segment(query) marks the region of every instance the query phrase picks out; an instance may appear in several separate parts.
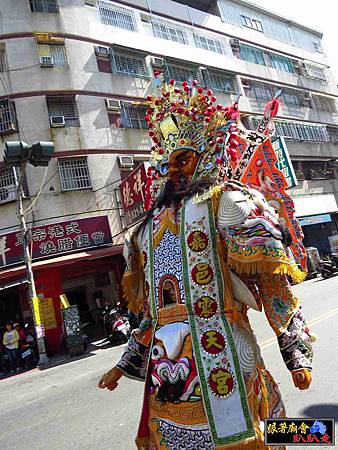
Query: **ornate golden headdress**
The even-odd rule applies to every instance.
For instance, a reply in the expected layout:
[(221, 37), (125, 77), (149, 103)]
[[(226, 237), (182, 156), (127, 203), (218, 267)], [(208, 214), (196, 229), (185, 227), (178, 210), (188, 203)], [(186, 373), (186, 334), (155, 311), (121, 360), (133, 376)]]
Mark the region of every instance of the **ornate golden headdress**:
[(236, 158), (237, 139), (237, 122), (239, 117), (237, 101), (231, 106), (215, 105), (216, 98), (211, 90), (197, 87), (197, 81), (193, 81), (190, 86), (188, 82), (183, 82), (181, 87), (176, 87), (174, 79), (167, 83), (163, 83), (159, 89), (159, 95), (148, 96), (147, 100), (148, 106), (146, 120), (149, 131), (149, 135), (153, 142), (150, 162), (152, 167), (149, 171), (148, 193), (153, 199), (157, 197), (167, 178), (169, 157), (172, 152), (179, 149), (192, 149), (201, 155), (195, 177), (218, 176), (228, 164), (228, 160)]

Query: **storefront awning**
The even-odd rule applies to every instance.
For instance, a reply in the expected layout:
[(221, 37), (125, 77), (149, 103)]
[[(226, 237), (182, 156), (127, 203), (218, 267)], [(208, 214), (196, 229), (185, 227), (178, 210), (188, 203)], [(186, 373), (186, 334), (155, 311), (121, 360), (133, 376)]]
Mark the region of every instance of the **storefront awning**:
[[(79, 261), (93, 260), (106, 257), (122, 254), (123, 249), (123, 245), (117, 245), (113, 246), (107, 247), (77, 253), (69, 254), (45, 260), (33, 262), (33, 269), (38, 270), (49, 269), (55, 267), (62, 267), (73, 264)], [(21, 266), (11, 267), (0, 271), (0, 281), (10, 278), (14, 278), (18, 276), (22, 276), (25, 272), (25, 265), (19, 265)]]
[(316, 216), (314, 215), (333, 213), (338, 211), (337, 203), (334, 194), (328, 194), (326, 195), (315, 195), (303, 197), (295, 197), (294, 201), (296, 212), (296, 217)]

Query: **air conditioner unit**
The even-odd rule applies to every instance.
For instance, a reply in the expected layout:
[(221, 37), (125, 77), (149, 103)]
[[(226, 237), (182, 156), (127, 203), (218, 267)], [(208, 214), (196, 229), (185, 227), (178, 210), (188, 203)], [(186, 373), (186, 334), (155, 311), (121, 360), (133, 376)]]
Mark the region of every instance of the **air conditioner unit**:
[(144, 14), (140, 14), (141, 20), (143, 22), (150, 23), (151, 21), (151, 16), (149, 15)]
[(64, 116), (51, 116), (50, 119), (50, 123), (52, 128), (65, 127), (65, 120)]
[(120, 167), (130, 168), (134, 166), (134, 162), (133, 157), (132, 155), (128, 155), (124, 156), (119, 156), (118, 158), (118, 162)]
[(54, 61), (52, 56), (50, 55), (46, 56), (40, 56), (40, 66), (43, 67), (53, 67), (54, 65)]
[(107, 98), (105, 101), (106, 103), (106, 107), (108, 111), (120, 111), (121, 107), (121, 103), (120, 100), (110, 99)]
[(109, 47), (101, 46), (95, 46), (95, 52), (96, 56), (103, 58), (109, 58), (111, 53), (111, 49)]
[(159, 68), (163, 68), (164, 66), (164, 59), (162, 58), (149, 55), (147, 57), (147, 64), (151, 65), (153, 67)]
[(240, 41), (237, 39), (230, 39), (230, 44), (232, 48), (236, 49), (240, 48)]

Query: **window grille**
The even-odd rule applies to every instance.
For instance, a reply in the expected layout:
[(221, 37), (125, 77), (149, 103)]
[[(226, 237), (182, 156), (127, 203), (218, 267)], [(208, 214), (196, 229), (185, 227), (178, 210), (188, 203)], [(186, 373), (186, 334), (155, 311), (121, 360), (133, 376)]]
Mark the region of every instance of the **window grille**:
[(328, 133), (330, 142), (338, 142), (338, 128), (330, 127), (332, 128), (327, 128)]
[(118, 28), (127, 30), (132, 31), (137, 31), (137, 28), (134, 13), (133, 11), (110, 3), (103, 1), (98, 2), (99, 13), (101, 18), (101, 22), (107, 25), (110, 25)]
[(219, 41), (206, 36), (201, 35), (194, 33), (194, 37), (195, 43), (197, 47), (217, 53), (222, 54), (224, 54), (224, 49), (222, 43)]
[(61, 187), (62, 191), (70, 191), (88, 189), (92, 188), (87, 159), (86, 156), (82, 158), (76, 158), (58, 159), (58, 165), (61, 183)]
[(209, 80), (208, 87), (212, 88), (214, 90), (224, 92), (237, 92), (238, 90), (237, 82), (236, 81), (236, 77), (232, 75), (210, 70), (209, 73)]
[(124, 75), (144, 77), (146, 78), (150, 76), (149, 70), (146, 64), (145, 56), (141, 53), (115, 48), (117, 49), (113, 49), (112, 56), (112, 68), (113, 72)]
[(261, 32), (263, 32), (263, 27), (261, 21), (249, 17), (244, 15), (241, 15), (242, 23), (243, 26), (251, 28)]
[(288, 92), (283, 92), (282, 97), (282, 101), (284, 102), (286, 106), (295, 107), (303, 106), (301, 97), (294, 93)]
[(246, 61), (251, 62), (255, 64), (265, 65), (264, 54), (264, 52), (260, 49), (245, 45), (241, 44), (240, 45), (240, 58)]
[(178, 25), (174, 23), (168, 21), (158, 20), (152, 19), (152, 24), (154, 36), (156, 37), (181, 43), (182, 44), (188, 44), (188, 39), (185, 28)]
[(0, 72), (5, 72), (7, 69), (6, 58), (5, 51), (4, 50), (0, 50)]
[(1, 204), (16, 200), (17, 196), (16, 178), (15, 175), (14, 168), (5, 168), (0, 171), (0, 204)]
[(272, 62), (272, 67), (278, 70), (286, 72), (293, 73), (295, 72), (293, 62), (289, 59), (280, 55), (272, 54), (270, 54), (271, 64)]
[(58, 4), (57, 0), (30, 0), (29, 2), (30, 4), (31, 12), (48, 13), (58, 13), (59, 11)]
[(39, 57), (48, 57), (48, 56), (52, 57), (53, 65), (55, 67), (67, 67), (68, 65), (66, 50), (64, 45), (44, 44), (38, 44), (38, 49)]
[[(305, 141), (326, 142), (330, 140), (330, 136), (328, 131), (325, 125), (311, 125), (297, 122), (287, 121), (282, 121), (276, 120), (274, 121), (276, 128), (276, 135), (282, 136), (286, 138), (297, 140)], [(257, 127), (258, 123), (260, 122), (261, 118), (257, 117), (252, 117), (251, 120), (250, 127)], [(338, 138), (338, 132), (337, 135)]]
[(318, 79), (323, 81), (327, 81), (326, 75), (324, 69), (321, 67), (314, 65), (306, 63), (305, 63), (304, 67), (305, 69), (305, 73), (307, 77), (312, 78)]
[(76, 104), (75, 97), (71, 96), (47, 96), (47, 104), (48, 108), (49, 116), (64, 116), (65, 122), (65, 127), (78, 127), (80, 126), (77, 108)]
[(316, 110), (321, 111), (323, 111), (331, 113), (335, 113), (337, 112), (337, 108), (336, 101), (330, 98), (317, 95), (313, 95), (312, 98), (314, 105)]
[(190, 82), (195, 79), (198, 81), (201, 81), (201, 75), (200, 71), (197, 67), (185, 65), (185, 66), (169, 62), (170, 63), (166, 62), (164, 75), (166, 82), (173, 78), (177, 82), (181, 83), (184, 81), (188, 81)]
[(257, 102), (264, 102), (268, 101), (272, 99), (274, 95), (274, 90), (271, 86), (267, 85), (259, 84), (251, 84), (249, 89), (247, 93), (248, 96), (257, 100)]
[(18, 131), (14, 102), (7, 100), (0, 100), (0, 135), (5, 134), (14, 133)]
[[(279, 88), (277, 86), (273, 86), (266, 84), (250, 83), (250, 87), (247, 92), (248, 97), (256, 99), (258, 103), (263, 103), (268, 101), (272, 99)], [(294, 91), (283, 89), (283, 92), (281, 96), (281, 100), (282, 106), (284, 105), (290, 107), (302, 107), (305, 99), (301, 94)]]
[(329, 136), (327, 130), (325, 126), (320, 126), (308, 125), (292, 122), (284, 122), (276, 121), (276, 133), (287, 138), (304, 141), (326, 142), (329, 141)]
[(334, 163), (333, 161), (302, 161), (301, 163), (304, 174), (304, 178), (308, 180), (318, 180), (333, 179), (335, 178)]
[(145, 120), (146, 112), (147, 107), (133, 105), (126, 103), (122, 103), (121, 108), (121, 116), (123, 128), (125, 128), (147, 129), (147, 124)]

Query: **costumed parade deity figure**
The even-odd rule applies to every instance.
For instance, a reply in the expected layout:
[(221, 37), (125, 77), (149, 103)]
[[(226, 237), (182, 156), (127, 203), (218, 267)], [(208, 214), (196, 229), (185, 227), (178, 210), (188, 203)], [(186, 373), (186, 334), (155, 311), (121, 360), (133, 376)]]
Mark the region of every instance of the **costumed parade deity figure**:
[(213, 93), (197, 87), (197, 81), (176, 88), (174, 80), (160, 86), (158, 96), (149, 97), (146, 119), (153, 144), (147, 189), (148, 215), (132, 235), (125, 248), (127, 267), (123, 280), (124, 291), (130, 309), (136, 313), (143, 312), (143, 319), (130, 338), (128, 346), (117, 365), (102, 376), (98, 387), (114, 390), (122, 376), (145, 382), (144, 400), (136, 444), (138, 449), (157, 450), (256, 449), (273, 448), (264, 446), (263, 420), (285, 416), (284, 406), (276, 383), (265, 366), (247, 316), (249, 307), (264, 313), (277, 338), (282, 356), (297, 388), (306, 390), (311, 383), (312, 337), (305, 323), (298, 300), (292, 293), (287, 277), (293, 275), (294, 267), (286, 255), (284, 236), (275, 211), (260, 192), (231, 179), (228, 171), (231, 161), (236, 158), (237, 138), (244, 139), (253, 151), (268, 138), (263, 133), (244, 130), (240, 125), (237, 103), (228, 108), (215, 104)]

